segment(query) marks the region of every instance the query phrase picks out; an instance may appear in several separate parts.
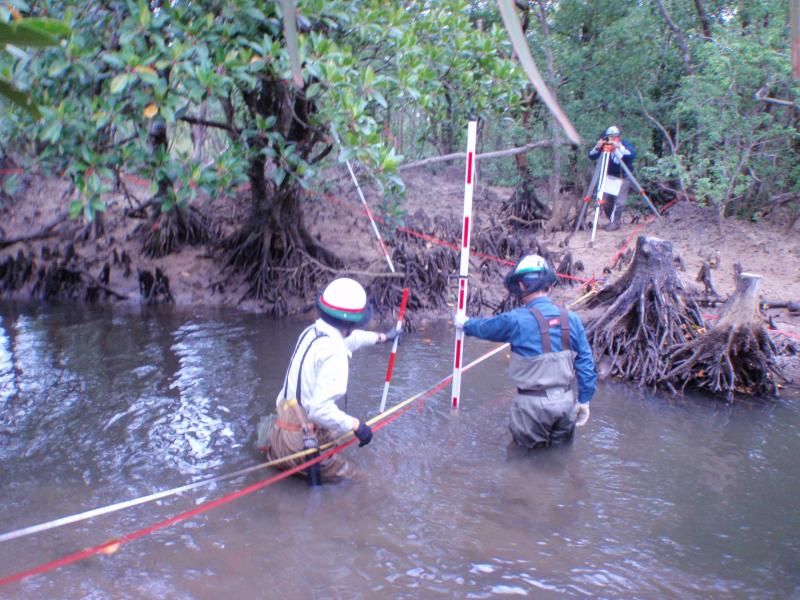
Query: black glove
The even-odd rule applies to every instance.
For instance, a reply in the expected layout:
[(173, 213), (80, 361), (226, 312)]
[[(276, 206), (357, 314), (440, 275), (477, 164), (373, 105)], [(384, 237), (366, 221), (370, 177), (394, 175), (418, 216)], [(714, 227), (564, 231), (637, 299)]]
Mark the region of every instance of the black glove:
[(371, 440), (373, 436), (372, 430), (368, 424), (363, 421), (359, 421), (359, 426), (354, 432), (355, 437), (359, 440), (359, 447), (367, 445)]
[(400, 334), (396, 327), (392, 327), (392, 328), (388, 330), (383, 334), (385, 338), (385, 342), (390, 342), (397, 338)]

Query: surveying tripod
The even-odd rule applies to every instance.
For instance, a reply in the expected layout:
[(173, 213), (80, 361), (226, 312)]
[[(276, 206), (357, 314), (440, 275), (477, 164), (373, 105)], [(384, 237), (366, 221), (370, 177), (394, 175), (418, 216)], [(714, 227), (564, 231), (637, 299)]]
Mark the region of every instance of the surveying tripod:
[[(608, 168), (612, 155), (616, 157), (627, 178), (635, 185), (637, 191), (645, 200), (657, 219), (662, 218), (630, 170), (624, 162), (621, 152), (611, 142), (605, 142), (601, 148), (601, 154), (596, 166), (591, 180), (583, 199), (583, 204), (573, 234), (582, 226), (588, 204), (591, 198), (590, 194), (594, 189), (595, 209), (590, 242), (593, 242), (595, 238), (600, 209), (604, 201), (606, 184), (608, 180)], [(612, 212), (612, 221), (614, 216)]]

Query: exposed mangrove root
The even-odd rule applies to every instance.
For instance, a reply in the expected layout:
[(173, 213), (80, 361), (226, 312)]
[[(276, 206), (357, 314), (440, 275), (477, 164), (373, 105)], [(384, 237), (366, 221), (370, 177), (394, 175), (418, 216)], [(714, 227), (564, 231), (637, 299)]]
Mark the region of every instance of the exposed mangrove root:
[(75, 250), (74, 245), (70, 243), (65, 248), (62, 256), (58, 248), (52, 252), (50, 261), (39, 265), (35, 281), (31, 291), (31, 297), (43, 300), (50, 300), (54, 299), (63, 300), (78, 301), (85, 298), (85, 287), (81, 276), (81, 272), (84, 262)]
[(115, 247), (112, 254), (112, 261), (114, 266), (123, 266), (123, 277), (127, 278), (131, 275), (132, 271), (131, 266), (131, 258), (124, 249), (120, 254)]
[[(397, 271), (403, 275), (402, 280), (376, 281), (370, 285), (370, 295), (381, 318), (398, 306), (404, 286), (416, 291), (409, 299), (409, 313), (424, 311), (440, 312), (454, 306), (459, 259), (458, 245), (432, 245), (431, 239), (460, 240), (462, 223), (458, 219), (437, 217), (432, 220), (420, 213), (406, 219), (407, 227), (400, 228), (388, 242), (393, 246), (392, 260)], [(584, 266), (579, 262), (574, 262), (571, 253), (566, 250), (552, 252), (528, 232), (511, 230), (493, 220), (490, 215), (490, 224), (485, 224), (476, 219), (472, 232), (473, 260), (472, 272), (480, 275), (470, 286), (466, 310), (472, 315), (485, 314), (485, 308), (493, 315), (513, 307), (516, 300), (504, 292), (503, 279), (521, 256), (531, 253), (541, 254), (561, 273), (572, 276)], [(569, 278), (559, 278), (557, 285), (574, 285), (577, 280)]]
[(721, 309), (719, 319), (714, 327), (699, 337), (676, 345), (670, 355), (671, 369), (661, 378), (670, 385), (682, 380), (681, 390), (688, 385), (705, 389), (713, 393), (724, 393), (729, 402), (735, 392), (760, 395), (776, 394), (778, 388), (777, 379), (785, 379), (776, 360), (778, 351), (763, 324), (763, 319), (759, 311), (758, 291), (761, 280), (760, 276), (747, 273), (739, 273), (736, 291)]
[(143, 236), (142, 243), (142, 250), (144, 255), (150, 258), (158, 258), (168, 255), (180, 248), (183, 244), (196, 245), (207, 242), (211, 239), (210, 228), (206, 218), (194, 207), (182, 208), (176, 205), (166, 212), (159, 212), (152, 222), (143, 224), (137, 227), (135, 232)]
[(383, 317), (399, 306), (403, 287), (407, 287), (413, 291), (408, 300), (408, 313), (409, 325), (413, 326), (413, 312), (442, 310), (452, 303), (455, 280), (452, 276), (458, 271), (458, 254), (449, 248), (437, 246), (429, 247), (427, 243), (420, 239), (406, 234), (398, 234), (394, 240), (395, 247), (392, 256), (396, 271), (403, 274), (402, 280), (375, 281), (370, 287), (370, 293), (379, 316)]
[(85, 298), (85, 302), (94, 303), (102, 297), (105, 301), (110, 297), (120, 300), (127, 300), (128, 296), (115, 290), (109, 286), (111, 271), (111, 265), (107, 262), (105, 262), (98, 276), (94, 277), (89, 273), (84, 271), (80, 273), (81, 276), (86, 283)]
[(504, 222), (512, 229), (522, 229), (529, 230), (542, 228), (545, 221), (551, 218), (552, 210), (538, 198), (534, 188), (532, 178), (524, 178), (523, 182), (509, 198), (502, 203), (500, 213)]
[(30, 254), (26, 254), (20, 249), (17, 253), (16, 257), (9, 256), (0, 263), (0, 289), (5, 293), (12, 293), (23, 287), (30, 279), (36, 266), (33, 256)]
[(169, 279), (159, 268), (156, 268), (154, 274), (146, 270), (138, 270), (140, 294), (143, 303), (150, 304), (175, 303), (170, 290)]
[(700, 269), (696, 277), (695, 281), (702, 283), (704, 286), (704, 295), (705, 299), (718, 299), (720, 296), (714, 287), (711, 277), (711, 270), (717, 266), (708, 261), (703, 261)]
[(274, 231), (265, 221), (248, 225), (222, 242), (227, 251), (226, 263), (233, 272), (241, 275), (247, 284), (247, 289), (240, 301), (251, 299), (264, 302), (269, 313), (276, 318), (282, 318), (288, 315), (288, 298), (292, 296), (312, 298), (317, 296), (321, 287), (330, 277), (329, 270), (341, 268), (342, 264), (338, 258), (318, 244), (300, 224)]
[(641, 235), (637, 241), (636, 250), (631, 265), (621, 278), (585, 301), (582, 305), (596, 313), (586, 325), (587, 336), (593, 348), (595, 360), (605, 365), (604, 371), (613, 376), (618, 376), (641, 385), (654, 385), (659, 382), (669, 385), (669, 380), (664, 377), (670, 367), (667, 357), (669, 350), (678, 344), (696, 337), (704, 322), (696, 303), (689, 297), (674, 268), (671, 242)]

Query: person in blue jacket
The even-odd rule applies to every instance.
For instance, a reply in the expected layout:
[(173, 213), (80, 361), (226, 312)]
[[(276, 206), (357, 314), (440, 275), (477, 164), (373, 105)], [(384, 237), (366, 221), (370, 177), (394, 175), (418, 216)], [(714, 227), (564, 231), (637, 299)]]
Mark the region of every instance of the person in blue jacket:
[(465, 334), (487, 340), (510, 343), (512, 351), (508, 374), (518, 389), (511, 406), (509, 426), (514, 442), (526, 448), (546, 447), (571, 441), (576, 426), (582, 426), (588, 421), (590, 413), (589, 404), (595, 392), (596, 377), (592, 353), (582, 322), (577, 314), (554, 304), (546, 295), (557, 277), (543, 258), (537, 255), (529, 255), (522, 258), (506, 278), (506, 285), (510, 292), (521, 299), (523, 306), (490, 318), (471, 318), (456, 316), (455, 325), (463, 328)]
[(622, 214), (630, 187), (630, 182), (620, 163), (620, 157), (629, 171), (633, 172), (635, 159), (637, 155), (635, 148), (630, 141), (621, 137), (621, 131), (618, 126), (612, 125), (599, 137), (595, 145), (588, 151), (588, 158), (593, 161), (599, 159), (604, 143), (613, 145), (614, 152), (611, 156), (608, 164), (607, 177), (619, 186), (619, 191), (616, 195), (608, 193), (604, 193), (603, 212), (609, 220), (608, 224), (600, 227), (606, 230), (617, 230), (620, 226)]

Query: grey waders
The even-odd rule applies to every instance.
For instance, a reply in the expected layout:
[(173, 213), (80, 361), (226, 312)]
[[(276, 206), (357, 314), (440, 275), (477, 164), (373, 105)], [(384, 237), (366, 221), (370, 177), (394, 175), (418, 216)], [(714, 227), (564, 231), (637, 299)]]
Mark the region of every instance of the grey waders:
[[(570, 441), (574, 433), (577, 409), (576, 380), (574, 370), (575, 351), (571, 351), (568, 312), (562, 308), (560, 318), (546, 320), (537, 308), (529, 308), (540, 327), (543, 350), (543, 354), (533, 357), (523, 357), (512, 353), (508, 373), (518, 390), (512, 402), (509, 425), (513, 439), (518, 445), (528, 448), (546, 447)], [(550, 341), (549, 326), (559, 320), (563, 351), (553, 353)]]

